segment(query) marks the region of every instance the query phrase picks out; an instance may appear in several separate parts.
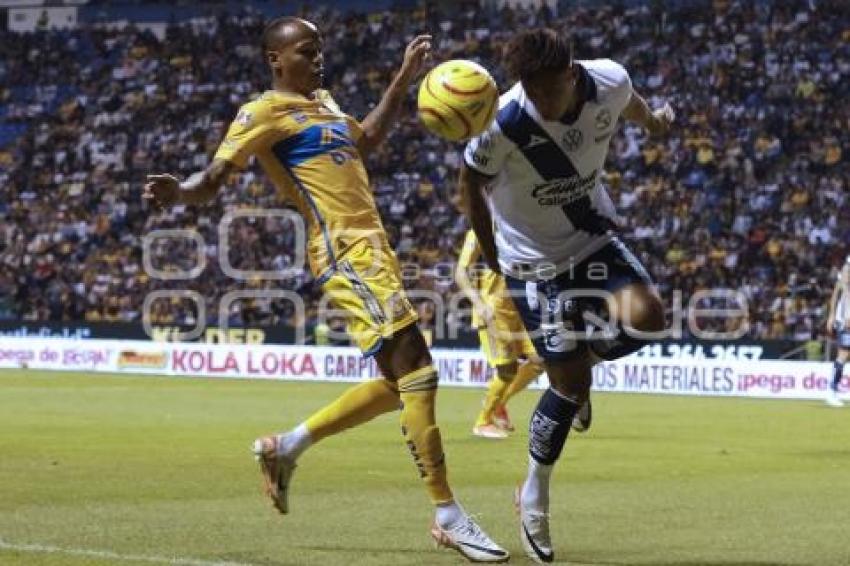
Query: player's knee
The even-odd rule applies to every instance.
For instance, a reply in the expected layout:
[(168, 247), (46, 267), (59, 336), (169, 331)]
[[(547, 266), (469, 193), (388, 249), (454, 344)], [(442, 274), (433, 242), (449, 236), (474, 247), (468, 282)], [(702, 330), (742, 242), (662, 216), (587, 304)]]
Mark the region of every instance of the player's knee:
[(496, 371), (499, 378), (500, 379), (505, 382), (509, 382), (513, 380), (516, 375), (518, 368), (518, 363), (515, 361), (500, 365), (496, 366)]
[(563, 397), (577, 404), (582, 404), (589, 398), (590, 392), (590, 384), (584, 385), (583, 383), (575, 382), (571, 383), (563, 382), (551, 383), (551, 387)]
[(389, 339), (385, 339), (383, 347), (376, 356), (376, 360), (384, 376), (391, 381), (395, 381), (413, 372), (433, 365), (432, 357), (422, 334), (415, 325), (414, 325), (399, 332)]
[(664, 329), (664, 308), (662, 303), (658, 296), (652, 293), (643, 293), (637, 296), (633, 296), (630, 307), (630, 319), (623, 325), (638, 331), (649, 333), (659, 332)]
[(569, 362), (563, 362), (547, 363), (545, 368), (549, 377), (551, 387), (560, 394), (578, 403), (583, 403), (589, 396), (592, 380), (592, 373), (589, 359), (583, 359)]
[(522, 363), (523, 367), (529, 368), (528, 371), (531, 371), (538, 375), (542, 374), (545, 370), (544, 362), (542, 358), (536, 355), (528, 358)]

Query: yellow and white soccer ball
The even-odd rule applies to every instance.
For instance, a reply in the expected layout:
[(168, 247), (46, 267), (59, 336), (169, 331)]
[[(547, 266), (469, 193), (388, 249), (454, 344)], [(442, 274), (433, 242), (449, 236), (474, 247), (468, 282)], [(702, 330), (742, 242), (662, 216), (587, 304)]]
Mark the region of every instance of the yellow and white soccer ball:
[(418, 110), (420, 120), (427, 129), (445, 139), (453, 141), (465, 140), (480, 134), (490, 126), (498, 108), (499, 93), (495, 82), (487, 70), (477, 63), (467, 60), (449, 60), (435, 67), (426, 75), (420, 86), (418, 96)]

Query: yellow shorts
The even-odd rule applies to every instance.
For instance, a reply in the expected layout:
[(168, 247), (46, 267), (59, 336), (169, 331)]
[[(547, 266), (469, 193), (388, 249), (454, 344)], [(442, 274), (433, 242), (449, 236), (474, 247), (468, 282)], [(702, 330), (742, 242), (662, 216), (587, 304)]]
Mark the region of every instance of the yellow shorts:
[(510, 364), (518, 361), (520, 357), (532, 358), (537, 356), (536, 350), (527, 333), (520, 316), (510, 298), (508, 296), (507, 301), (493, 301), (497, 304), (491, 304), (493, 315), (490, 325), (479, 329), (479, 338), (482, 349), (490, 366), (494, 367)]
[(347, 332), (366, 357), (373, 355), (381, 348), (383, 339), (416, 322), (418, 317), (403, 288), (401, 275), (397, 259), (389, 247), (375, 247), (368, 239), (354, 244), (342, 255), (336, 259), (336, 269), (325, 274), (322, 286), (326, 298), (337, 309), (342, 311), (347, 321)]

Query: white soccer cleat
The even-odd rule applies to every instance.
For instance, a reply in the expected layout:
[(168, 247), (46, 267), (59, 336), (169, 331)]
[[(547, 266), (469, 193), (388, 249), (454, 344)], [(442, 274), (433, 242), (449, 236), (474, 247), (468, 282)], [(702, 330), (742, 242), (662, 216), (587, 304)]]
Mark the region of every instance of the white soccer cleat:
[(491, 439), (505, 439), (509, 436), (507, 431), (497, 425), (490, 423), (491, 424), (479, 425), (473, 427), (472, 431), (475, 436)]
[(839, 408), (844, 406), (844, 402), (839, 398), (837, 392), (830, 390), (830, 392), (825, 400), (825, 402), (828, 406), (833, 407)]
[(538, 563), (551, 563), (554, 559), (554, 553), (552, 547), (549, 529), (549, 513), (529, 509), (523, 506), (521, 498), (521, 490), (519, 486), (515, 492), (515, 507), (520, 519), (520, 536), (524, 550), (529, 558)]
[(255, 440), (252, 449), (256, 459), (260, 465), (262, 475), (263, 475), (265, 491), (278, 511), (283, 514), (287, 514), (289, 510), (288, 505), (288, 487), (296, 467), (295, 462), (285, 457), (278, 455), (277, 448), (279, 440), (277, 436), (268, 436)]
[(506, 562), (510, 559), (510, 553), (498, 545), (483, 531), (471, 517), (467, 516), (453, 526), (447, 529), (442, 528), (436, 521), (432, 524), (431, 534), (437, 546), (455, 549), (463, 556), (471, 562), (499, 563)]

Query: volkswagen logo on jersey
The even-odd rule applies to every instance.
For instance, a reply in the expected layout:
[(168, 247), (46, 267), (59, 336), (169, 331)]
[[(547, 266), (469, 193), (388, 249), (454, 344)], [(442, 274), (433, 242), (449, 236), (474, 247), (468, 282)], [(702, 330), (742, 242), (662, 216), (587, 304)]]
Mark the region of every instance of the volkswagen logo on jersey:
[(568, 151), (576, 151), (581, 145), (583, 141), (583, 135), (580, 129), (571, 128), (565, 132), (562, 137), (562, 141), (564, 148)]

